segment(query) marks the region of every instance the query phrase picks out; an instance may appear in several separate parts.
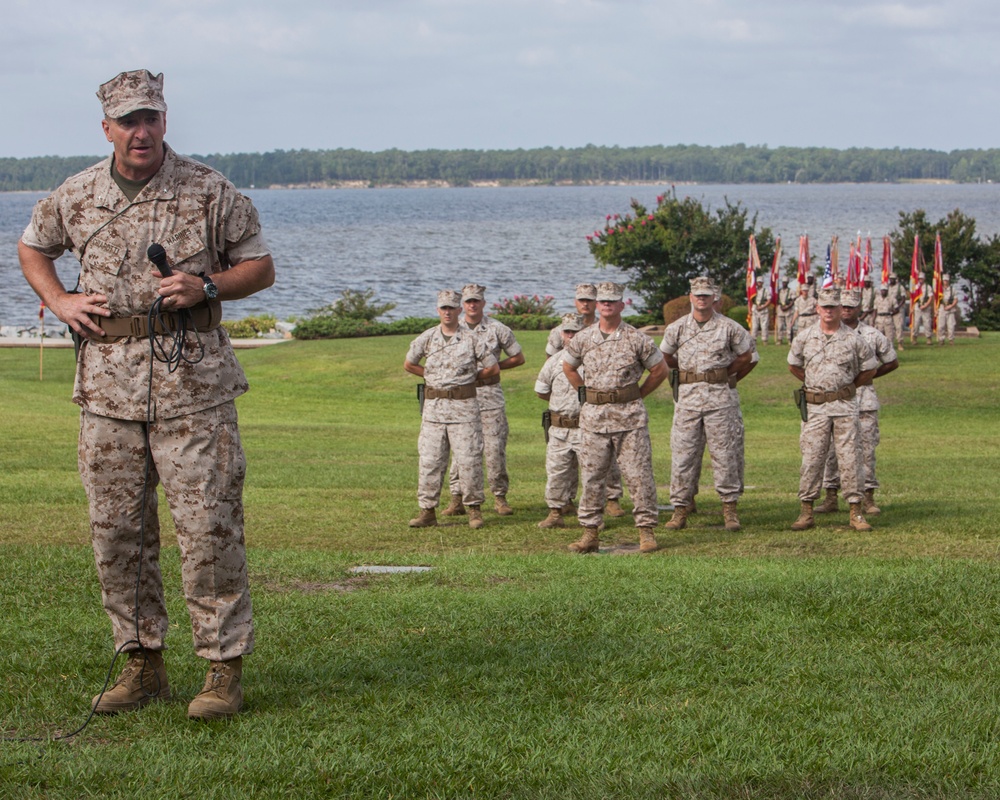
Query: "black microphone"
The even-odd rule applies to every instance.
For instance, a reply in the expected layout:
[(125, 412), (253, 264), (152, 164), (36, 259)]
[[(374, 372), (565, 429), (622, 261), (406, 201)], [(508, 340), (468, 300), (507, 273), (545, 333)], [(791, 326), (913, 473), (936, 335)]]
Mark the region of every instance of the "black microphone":
[(166, 254), (164, 248), (159, 243), (152, 243), (147, 250), (147, 256), (152, 261), (159, 271), (162, 277), (170, 277), (173, 273), (168, 264)]

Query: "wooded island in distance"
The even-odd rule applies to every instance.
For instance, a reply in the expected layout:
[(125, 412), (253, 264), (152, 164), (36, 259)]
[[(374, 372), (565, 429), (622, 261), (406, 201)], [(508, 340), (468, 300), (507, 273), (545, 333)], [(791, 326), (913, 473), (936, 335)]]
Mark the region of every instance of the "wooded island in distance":
[[(1000, 149), (939, 151), (922, 149), (776, 147), (737, 144), (718, 147), (687, 145), (628, 147), (589, 145), (577, 148), (545, 148), (506, 150), (389, 150), (370, 152), (354, 149), (272, 151), (265, 153), (191, 155), (223, 172), (237, 187), (446, 185), (451, 186), (491, 185), (653, 183), (857, 183), (917, 181), (1000, 182)], [(100, 160), (101, 156), (0, 158), (0, 191), (51, 191), (69, 176)]]

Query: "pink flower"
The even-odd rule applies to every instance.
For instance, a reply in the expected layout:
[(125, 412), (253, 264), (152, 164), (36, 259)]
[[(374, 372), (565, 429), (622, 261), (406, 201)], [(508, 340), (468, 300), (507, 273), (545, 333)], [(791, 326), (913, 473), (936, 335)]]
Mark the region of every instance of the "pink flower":
[(653, 214), (649, 214), (647, 218), (649, 221), (653, 221), (654, 220), (654, 216)]
[(641, 226), (646, 226), (647, 222), (648, 221), (645, 220), (641, 221)]
[(609, 213), (607, 216), (606, 214), (606, 220), (609, 221), (610, 221), (612, 217), (611, 216)]
[(633, 231), (634, 229), (635, 228), (631, 225), (628, 225), (628, 231)]

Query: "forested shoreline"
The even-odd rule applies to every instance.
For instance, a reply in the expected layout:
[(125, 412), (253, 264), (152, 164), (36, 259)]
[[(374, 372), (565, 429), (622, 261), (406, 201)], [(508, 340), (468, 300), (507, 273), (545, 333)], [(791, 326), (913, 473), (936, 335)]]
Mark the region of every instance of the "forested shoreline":
[[(542, 148), (507, 150), (390, 150), (371, 152), (353, 149), (271, 151), (263, 153), (193, 155), (199, 160), (220, 170), (239, 187), (444, 185), (449, 186), (492, 185), (650, 183), (858, 183), (918, 181), (987, 182), (1000, 181), (1000, 149), (939, 151), (914, 149), (852, 148), (848, 149), (751, 146), (740, 144), (718, 147), (690, 145), (623, 147)], [(49, 191), (67, 178), (99, 160), (101, 156), (0, 158), (0, 191)]]

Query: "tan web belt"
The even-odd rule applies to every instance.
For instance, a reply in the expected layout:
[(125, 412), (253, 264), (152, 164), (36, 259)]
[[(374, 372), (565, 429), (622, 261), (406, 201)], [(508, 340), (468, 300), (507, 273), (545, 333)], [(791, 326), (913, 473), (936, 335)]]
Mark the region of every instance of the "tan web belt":
[(724, 383), (728, 381), (728, 372), (726, 368), (717, 368), (701, 372), (696, 372), (683, 370), (679, 370), (679, 380), (681, 384), (687, 384), (701, 382), (705, 382), (715, 384), (720, 383)]
[(573, 416), (563, 415), (556, 412), (551, 412), (550, 419), (550, 426), (569, 429), (575, 429), (579, 428), (579, 416)]
[(609, 391), (599, 391), (588, 388), (586, 390), (586, 402), (592, 404), (623, 403), (641, 399), (641, 394), (638, 383), (623, 388)]
[(848, 400), (854, 398), (857, 390), (853, 383), (842, 387), (838, 390), (828, 391), (819, 391), (805, 390), (805, 396), (808, 403), (813, 404), (822, 404), (842, 400)]
[(494, 385), (499, 384), (501, 381), (500, 375), (495, 375), (489, 378), (477, 379), (474, 386), (480, 387)]
[[(127, 337), (145, 338), (149, 336), (149, 322), (147, 314), (127, 317), (114, 317), (106, 318), (90, 314), (91, 319), (106, 333), (104, 337), (93, 337), (96, 342), (107, 343), (114, 342)], [(216, 301), (211, 303), (203, 303), (186, 310), (188, 316), (187, 329), (202, 332), (210, 331), (219, 327), (222, 317), (222, 309), (221, 302)], [(162, 334), (175, 332), (180, 329), (182, 312), (164, 312), (155, 320), (155, 333)]]
[(458, 400), (463, 399), (467, 399), (476, 397), (476, 388), (475, 384), (467, 384), (449, 389), (436, 389), (432, 387), (425, 387), (424, 394), (425, 400), (438, 399)]

